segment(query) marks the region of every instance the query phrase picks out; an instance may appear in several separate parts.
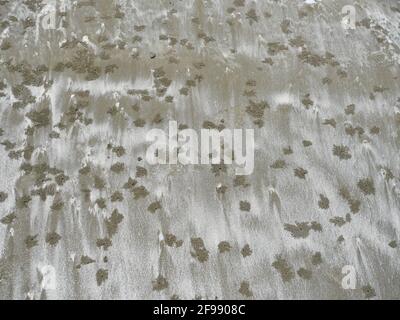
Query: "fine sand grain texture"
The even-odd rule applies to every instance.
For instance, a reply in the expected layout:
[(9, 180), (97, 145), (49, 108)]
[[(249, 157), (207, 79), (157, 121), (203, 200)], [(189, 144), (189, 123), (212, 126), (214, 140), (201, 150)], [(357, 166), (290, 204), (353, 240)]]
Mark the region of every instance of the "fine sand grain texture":
[[(136, 0), (0, 0), (0, 299), (400, 299), (400, 1), (298, 0)], [(146, 160), (146, 133), (155, 128), (168, 131), (169, 121), (176, 121), (180, 129), (254, 129), (254, 172), (245, 176), (236, 175), (233, 164), (151, 165)], [(355, 29), (344, 29), (342, 7), (352, 5), (355, 10)]]

